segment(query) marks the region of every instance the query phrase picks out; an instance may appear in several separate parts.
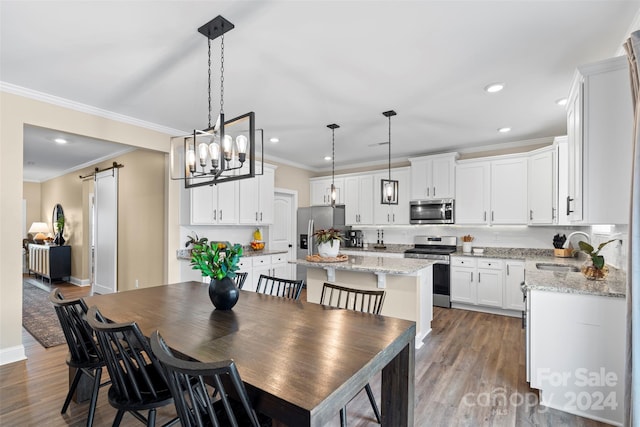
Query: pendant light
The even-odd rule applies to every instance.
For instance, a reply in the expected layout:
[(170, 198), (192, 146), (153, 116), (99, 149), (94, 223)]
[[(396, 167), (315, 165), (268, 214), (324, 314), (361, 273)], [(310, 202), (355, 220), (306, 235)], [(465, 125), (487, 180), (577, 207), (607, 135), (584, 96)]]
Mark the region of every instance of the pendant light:
[(339, 128), (340, 126), (334, 123), (326, 126), (332, 130), (332, 177), (330, 193), (331, 206), (335, 208), (337, 195), (335, 184), (335, 129)]
[(398, 188), (399, 184), (398, 180), (392, 180), (390, 171), (391, 167), (391, 117), (397, 114), (394, 110), (391, 110), (381, 113), (388, 118), (388, 167), (388, 179), (381, 179), (381, 204), (386, 204), (390, 205), (393, 204), (398, 205)]
[[(208, 127), (203, 130), (195, 130), (189, 135), (172, 138), (171, 145), (171, 178), (184, 180), (186, 188), (217, 184), (223, 182), (255, 177), (256, 173), (255, 159), (256, 143), (255, 114), (250, 112), (225, 122), (224, 105), (224, 34), (234, 28), (233, 24), (220, 15), (198, 29), (201, 34), (207, 37), (208, 47)], [(220, 110), (216, 123), (212, 127), (211, 68), (211, 40), (221, 39), (220, 68)]]

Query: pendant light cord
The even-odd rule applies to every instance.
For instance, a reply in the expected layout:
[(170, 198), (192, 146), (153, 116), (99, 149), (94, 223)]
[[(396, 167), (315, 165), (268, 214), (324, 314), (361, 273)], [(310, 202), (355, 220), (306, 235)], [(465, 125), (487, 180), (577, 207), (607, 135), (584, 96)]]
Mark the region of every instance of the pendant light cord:
[(389, 135), (388, 136), (389, 140), (388, 151), (388, 178), (390, 182), (391, 180), (390, 168), (391, 154), (391, 116), (389, 116), (388, 119), (389, 123), (388, 128)]
[(335, 129), (332, 129), (332, 187), (335, 187), (334, 174), (335, 176)]
[(211, 40), (208, 36), (208, 129), (212, 128), (211, 127)]

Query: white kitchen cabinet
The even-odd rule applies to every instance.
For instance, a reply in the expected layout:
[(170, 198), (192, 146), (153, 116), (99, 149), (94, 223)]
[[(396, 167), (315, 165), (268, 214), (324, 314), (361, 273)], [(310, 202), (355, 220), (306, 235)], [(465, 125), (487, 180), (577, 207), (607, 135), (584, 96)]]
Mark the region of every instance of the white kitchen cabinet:
[(504, 309), (505, 291), (505, 261), (501, 259), (487, 258), (459, 257), (453, 256), (451, 260), (450, 274), (451, 290), (451, 302), (471, 306), (495, 308)]
[(528, 345), (527, 362), (529, 373), (530, 387), (539, 389), (540, 405), (599, 420), (614, 425), (623, 425), (624, 404), (625, 360), (625, 326), (626, 302), (624, 298), (533, 290), (529, 290), (527, 296), (528, 311), (527, 324)]
[(450, 278), (450, 293), (451, 301), (466, 304), (476, 304), (477, 298), (477, 289), (474, 280), (474, 276), (477, 281), (476, 265), (475, 260), (470, 258), (457, 258), (451, 257)]
[[(331, 205), (331, 185), (332, 181), (331, 177), (328, 178), (325, 177), (321, 178), (314, 178), (310, 179), (310, 206), (325, 205)], [(336, 190), (336, 204), (345, 204), (344, 191), (344, 178), (335, 178), (334, 183)]]
[(506, 260), (505, 263), (504, 300), (503, 308), (510, 310), (520, 311), (524, 310), (523, 295), (521, 285), (525, 279), (525, 265), (523, 261), (513, 260)]
[(190, 224), (195, 225), (238, 224), (238, 181), (233, 181), (211, 186), (203, 186), (190, 189)]
[(493, 307), (502, 307), (504, 282), (503, 273), (503, 261), (494, 259), (477, 259), (477, 299), (476, 303), (479, 305)]
[(463, 163), (457, 163), (455, 171), (455, 191), (456, 195), (455, 204), (455, 223), (462, 224), (489, 224), (489, 218), (488, 214), (490, 199), (490, 162), (486, 161), (481, 162)]
[(239, 191), (240, 195), (239, 206), (239, 224), (271, 224), (273, 221), (273, 213), (275, 168), (264, 164), (264, 170), (262, 175), (257, 175), (252, 179), (244, 179), (239, 181)]
[(291, 279), (291, 270), (288, 263), (288, 253), (282, 253), (282, 254), (260, 255), (248, 257), (242, 257), (238, 263), (239, 271), (249, 273), (244, 285), (243, 290), (255, 291), (257, 287), (257, 283), (261, 274), (269, 276), (287, 279)]
[(566, 211), (566, 202), (568, 194), (568, 181), (569, 177), (568, 170), (568, 145), (567, 136), (563, 136), (554, 138), (554, 144), (556, 147), (556, 157), (557, 165), (556, 174), (557, 178), (556, 219), (555, 224), (560, 225), (569, 225), (570, 221)]
[(409, 168), (396, 168), (391, 170), (391, 180), (398, 180), (398, 205), (381, 204), (381, 180), (389, 177), (388, 172), (379, 172), (374, 175), (374, 192), (373, 196), (374, 218), (375, 225), (409, 225), (409, 209), (410, 173)]
[(530, 225), (542, 225), (553, 224), (557, 222), (557, 190), (558, 186), (557, 175), (556, 146), (554, 145), (529, 153), (528, 160), (528, 177), (527, 181), (528, 193), (528, 221)]
[(573, 224), (628, 224), (629, 217), (632, 153), (633, 113), (631, 97), (628, 62), (626, 55), (578, 67), (567, 104), (568, 172), (568, 193), (564, 209)]
[(409, 158), (411, 163), (410, 172), (411, 189), (410, 200), (422, 200), (451, 198), (455, 198), (455, 161), (458, 157), (458, 153), (445, 153), (447, 154)]
[(491, 217), (490, 219), (492, 224), (527, 224), (527, 158), (523, 156), (508, 158), (500, 160), (495, 160), (491, 162)]
[(455, 223), (460, 224), (527, 224), (527, 159), (524, 154), (499, 156), (493, 160), (488, 159), (461, 161), (456, 165), (456, 190)]
[(344, 187), (345, 221), (346, 225), (369, 225), (373, 224), (374, 193), (374, 176), (371, 174), (359, 175), (344, 177)]

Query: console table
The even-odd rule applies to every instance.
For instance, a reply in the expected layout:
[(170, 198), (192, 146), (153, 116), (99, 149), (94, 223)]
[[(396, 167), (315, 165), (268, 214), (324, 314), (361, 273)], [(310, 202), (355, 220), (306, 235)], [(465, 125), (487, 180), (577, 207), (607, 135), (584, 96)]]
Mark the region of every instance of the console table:
[(33, 272), (38, 275), (48, 279), (50, 284), (53, 280), (64, 279), (69, 280), (71, 275), (71, 246), (29, 244), (29, 273)]

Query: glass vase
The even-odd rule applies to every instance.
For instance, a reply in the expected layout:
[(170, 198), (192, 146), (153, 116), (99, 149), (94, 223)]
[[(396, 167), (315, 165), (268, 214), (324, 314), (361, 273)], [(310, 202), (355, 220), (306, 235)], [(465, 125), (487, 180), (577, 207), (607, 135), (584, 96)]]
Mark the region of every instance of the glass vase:
[(581, 271), (584, 276), (589, 280), (605, 280), (609, 272), (609, 267), (605, 264), (602, 268), (598, 268), (594, 266), (592, 261), (588, 258), (581, 267)]

